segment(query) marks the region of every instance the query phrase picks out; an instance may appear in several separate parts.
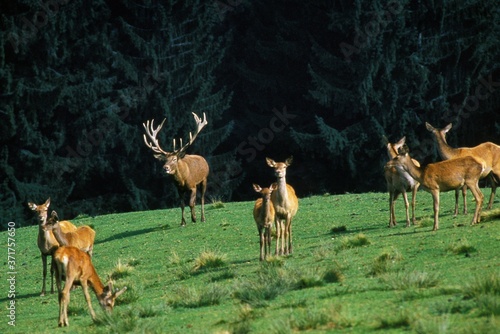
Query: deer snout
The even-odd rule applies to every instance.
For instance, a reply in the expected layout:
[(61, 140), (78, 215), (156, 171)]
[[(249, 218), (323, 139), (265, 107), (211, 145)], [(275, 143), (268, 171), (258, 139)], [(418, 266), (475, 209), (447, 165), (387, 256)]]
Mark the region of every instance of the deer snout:
[(173, 174), (174, 172), (174, 171), (171, 167), (170, 165), (164, 165), (163, 170), (168, 174)]

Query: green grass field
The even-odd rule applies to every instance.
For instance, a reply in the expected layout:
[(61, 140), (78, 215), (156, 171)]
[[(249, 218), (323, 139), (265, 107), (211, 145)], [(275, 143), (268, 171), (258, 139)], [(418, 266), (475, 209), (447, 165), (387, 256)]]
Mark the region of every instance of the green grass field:
[[(500, 224), (497, 211), (483, 211), (483, 223), (469, 226), (472, 213), (452, 217), (453, 192), (441, 194), (440, 231), (432, 232), (432, 206), (430, 194), (420, 191), (417, 198), (417, 226), (405, 228), (403, 202), (398, 198), (396, 211), (398, 226), (388, 229), (388, 193), (378, 193), (315, 196), (301, 199), (298, 213), (293, 223), (294, 254), (287, 257), (272, 257), (262, 264), (259, 260), (259, 241), (252, 215), (253, 202), (208, 204), (206, 209), (207, 221), (180, 227), (180, 209), (105, 215), (92, 218), (82, 217), (73, 221), (77, 225), (90, 224), (96, 231), (93, 263), (102, 280), (113, 277), (116, 287), (128, 286), (128, 290), (119, 299), (111, 316), (106, 316), (92, 293), (93, 306), (100, 320), (92, 322), (80, 287), (72, 292), (69, 310), (69, 328), (57, 328), (58, 318), (57, 293), (40, 297), (42, 274), (40, 254), (36, 244), (37, 226), (16, 229), (16, 327), (8, 326), (8, 287), (3, 277), (1, 299), (4, 315), (0, 324), (0, 333), (126, 333), (293, 333), (298, 332), (383, 333), (498, 333), (500, 329)], [(7, 272), (7, 232), (1, 232), (4, 249), (4, 272)], [(469, 193), (469, 212), (473, 212), (474, 203)]]

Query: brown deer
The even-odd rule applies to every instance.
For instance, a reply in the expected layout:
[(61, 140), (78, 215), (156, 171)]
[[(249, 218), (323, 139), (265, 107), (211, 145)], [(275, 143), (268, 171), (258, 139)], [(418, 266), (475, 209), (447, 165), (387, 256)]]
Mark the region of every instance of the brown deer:
[[(412, 221), (415, 225), (415, 213), (416, 195), (419, 187), (419, 183), (409, 175), (406, 171), (397, 169), (392, 161), (398, 154), (399, 149), (405, 145), (405, 137), (404, 137), (394, 144), (387, 141), (386, 145), (389, 158), (391, 159), (384, 167), (384, 174), (386, 181), (389, 194), (390, 214), (389, 227), (393, 227), (397, 224), (395, 216), (395, 202), (399, 195), (402, 194), (404, 200), (406, 212), (406, 227), (411, 226), (409, 215), (409, 203), (407, 193), (410, 189), (412, 193)], [(414, 164), (420, 167), (419, 161), (413, 160)]]
[(48, 220), (48, 225), (51, 226), (53, 234), (60, 246), (72, 246), (77, 248), (89, 254), (90, 258), (92, 255), (95, 237), (95, 232), (93, 229), (86, 225), (78, 227), (76, 230), (68, 232), (64, 232), (61, 227), (61, 223), (58, 217), (57, 212), (51, 211), (51, 216)]
[(253, 214), (259, 234), (260, 240), (260, 261), (262, 261), (270, 254), (271, 244), (271, 233), (272, 225), (275, 219), (275, 211), (271, 199), (271, 193), (277, 189), (277, 185), (274, 183), (268, 188), (262, 188), (256, 184), (252, 184), (255, 191), (261, 194), (261, 198), (257, 199), (254, 206)]
[[(444, 160), (467, 156), (472, 156), (478, 161), (482, 163), (485, 169), (480, 179), (489, 176), (491, 187), (491, 193), (487, 209), (491, 209), (495, 196), (497, 186), (496, 184), (496, 180), (500, 180), (500, 146), (490, 142), (486, 142), (471, 148), (466, 147), (460, 148), (453, 148), (448, 145), (446, 139), (446, 134), (452, 127), (451, 123), (441, 129), (435, 128), (427, 122), (425, 127), (433, 134), (438, 146), (438, 150), (441, 157)], [(466, 193), (467, 187), (465, 186), (462, 190), (464, 209), (464, 214), (467, 214), (466, 197)], [(458, 199), (459, 195), (457, 189), (455, 196), (455, 215), (458, 215)], [(493, 178), (493, 174), (497, 179)]]
[[(87, 303), (93, 320), (96, 316), (91, 304), (91, 300), (88, 289), (89, 284), (94, 291), (100, 304), (105, 311), (109, 312), (113, 309), (116, 298), (126, 291), (127, 287), (125, 287), (120, 290), (113, 290), (113, 286), (111, 282), (106, 286), (103, 285), (92, 263), (89, 255), (75, 247), (62, 246), (57, 249), (53, 256), (53, 260), (56, 273), (56, 283), (59, 294), (59, 319), (58, 323), (60, 327), (69, 325), (67, 311), (68, 305), (70, 301), (70, 289), (74, 283), (79, 283), (82, 287), (84, 294)], [(63, 289), (62, 284), (63, 279), (66, 282)]]
[[(270, 158), (266, 158), (267, 164), (274, 169), (277, 180), (277, 190), (272, 193), (271, 198), (275, 211), (275, 221), (277, 238), (276, 243), (276, 255), (287, 255), (292, 254), (292, 220), (298, 209), (298, 199), (292, 186), (286, 183), (286, 173), (287, 167), (293, 162), (293, 157), (289, 157), (285, 162), (276, 162)], [(281, 241), (281, 248), (279, 246)]]
[(409, 173), (415, 179), (419, 182), (423, 189), (431, 193), (433, 198), (434, 214), (434, 231), (438, 230), (439, 226), (438, 220), (439, 210), (440, 192), (444, 192), (462, 188), (465, 184), (469, 187), (476, 201), (476, 206), (474, 216), (471, 222), (472, 225), (480, 222), (480, 216), (483, 200), (483, 196), (478, 185), (479, 179), (484, 171), (484, 165), (471, 156), (463, 157), (429, 164), (423, 167), (416, 166), (410, 156), (407, 152), (402, 152), (393, 160), (396, 167)]
[[(38, 217), (38, 224), (39, 228), (37, 242), (41, 254), (43, 269), (43, 276), (41, 296), (44, 296), (46, 292), (47, 259), (48, 256), (52, 256), (53, 252), (59, 247), (59, 244), (53, 235), (51, 227), (47, 223), (48, 209), (51, 202), (50, 198), (48, 198), (45, 203), (38, 205), (32, 202), (28, 202), (28, 207), (37, 213)], [(61, 230), (65, 232), (75, 231), (78, 228), (68, 221), (61, 221), (60, 224)], [(54, 293), (53, 278), (53, 271), (51, 267), (51, 293)]]
[(159, 145), (157, 136), (163, 125), (165, 120), (155, 129), (153, 124), (155, 120), (148, 121), (143, 124), (146, 133), (144, 136), (144, 142), (155, 154), (155, 158), (165, 162), (163, 168), (166, 173), (173, 176), (175, 182), (181, 199), (181, 205), (182, 217), (181, 226), (185, 226), (184, 210), (185, 204), (184, 199), (186, 190), (190, 192), (190, 199), (189, 204), (191, 211), (191, 221), (196, 223), (195, 206), (197, 186), (201, 184), (201, 221), (205, 223), (204, 203), (204, 199), (209, 171), (209, 167), (206, 161), (202, 156), (185, 154), (187, 149), (194, 141), (201, 130), (208, 124), (205, 113), (203, 122), (197, 115), (193, 113), (197, 128), (194, 135), (190, 134), (190, 139), (186, 145), (182, 146), (182, 137), (180, 140), (180, 148), (176, 150), (176, 140), (173, 141), (173, 152), (164, 151)]

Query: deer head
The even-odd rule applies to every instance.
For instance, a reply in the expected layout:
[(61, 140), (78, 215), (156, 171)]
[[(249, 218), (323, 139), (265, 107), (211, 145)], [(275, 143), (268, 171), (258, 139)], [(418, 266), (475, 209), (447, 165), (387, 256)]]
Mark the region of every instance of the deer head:
[(38, 220), (40, 225), (43, 226), (47, 222), (47, 218), (48, 214), (47, 214), (49, 206), (50, 206), (50, 198), (48, 198), (45, 203), (38, 205), (32, 202), (28, 202), (28, 206), (31, 210), (35, 211), (38, 215)]
[(111, 312), (114, 306), (116, 298), (120, 296), (122, 294), (127, 290), (127, 287), (125, 287), (120, 290), (116, 289), (116, 290), (113, 289), (113, 285), (110, 281), (107, 286), (104, 289), (102, 294), (100, 298), (98, 298), (101, 306), (106, 312)]
[(279, 178), (285, 178), (286, 176), (286, 170), (288, 166), (290, 166), (293, 160), (293, 157), (291, 156), (283, 162), (276, 162), (272, 159), (268, 158), (266, 158), (267, 163), (270, 167), (274, 168), (276, 177)]
[(192, 145), (200, 131), (208, 124), (205, 113), (203, 113), (203, 122), (194, 112), (193, 114), (197, 127), (194, 136), (190, 131), (190, 139), (184, 146), (183, 143), (182, 138), (180, 138), (180, 145), (179, 149), (176, 149), (176, 138), (173, 139), (173, 152), (167, 152), (160, 147), (157, 136), (160, 130), (162, 129), (165, 119), (163, 121), (158, 127), (154, 128), (154, 119), (142, 124), (146, 132), (143, 136), (145, 144), (155, 153), (155, 158), (165, 162), (163, 169), (169, 174), (175, 174), (177, 170), (177, 162), (185, 156), (187, 148)]

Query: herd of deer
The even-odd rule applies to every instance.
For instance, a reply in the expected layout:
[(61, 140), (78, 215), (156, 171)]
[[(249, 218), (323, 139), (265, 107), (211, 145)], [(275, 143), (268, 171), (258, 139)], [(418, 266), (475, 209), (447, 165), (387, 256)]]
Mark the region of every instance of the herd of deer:
[[(455, 216), (458, 212), (458, 191), (462, 189), (464, 204), (464, 213), (467, 212), (465, 195), (468, 187), (476, 199), (476, 206), (472, 224), (479, 223), (483, 197), (478, 185), (479, 179), (489, 176), (492, 183), (492, 190), (488, 207), (491, 208), (496, 189), (496, 183), (500, 178), (500, 146), (487, 142), (473, 148), (451, 148), (446, 141), (446, 134), (451, 128), (451, 124), (442, 129), (437, 129), (426, 123), (427, 128), (435, 137), (443, 161), (429, 164), (423, 167), (409, 156), (404, 137), (397, 143), (387, 143), (387, 149), (390, 160), (385, 166), (384, 172), (389, 192), (390, 211), (389, 228), (396, 225), (394, 203), (399, 194), (403, 194), (406, 210), (406, 226), (410, 226), (409, 204), (406, 192), (412, 190), (412, 222), (415, 223), (415, 204), (417, 191), (420, 186), (432, 194), (434, 203), (434, 230), (438, 230), (439, 196), (441, 191), (456, 190)], [(53, 293), (53, 275), (55, 274), (59, 297), (59, 326), (68, 326), (67, 308), (70, 300), (70, 289), (75, 285), (81, 285), (92, 317), (95, 318), (88, 290), (89, 285), (94, 291), (102, 307), (107, 311), (111, 311), (117, 297), (128, 289), (114, 290), (111, 281), (106, 287), (101, 281), (91, 261), (95, 232), (90, 226), (75, 227), (70, 221), (60, 221), (54, 210), (48, 218), (49, 199), (40, 205), (29, 202), (28, 206), (38, 214), (39, 224), (38, 244), (42, 257), (43, 270), (42, 297), (46, 291), (47, 256), (52, 256), (51, 275), (51, 292)], [(255, 201), (253, 213), (260, 239), (260, 261), (264, 260), (271, 254), (271, 233), (273, 222), (276, 230), (275, 255), (288, 255), (292, 253), (292, 220), (298, 209), (298, 199), (292, 186), (286, 183), (286, 171), (292, 162), (292, 156), (283, 162), (276, 162), (270, 158), (266, 158), (267, 165), (273, 169), (277, 180), (267, 188), (263, 188), (257, 184), (253, 184), (254, 190), (262, 196)], [(189, 204), (192, 222), (196, 222), (195, 206), (197, 187), (201, 185), (201, 221), (205, 222), (204, 199), (209, 171), (208, 163), (202, 156), (186, 154), (187, 148), (191, 146), (199, 133), (208, 124), (204, 113), (203, 120), (193, 113), (197, 127), (194, 136), (191, 132), (189, 140), (184, 146), (180, 138), (180, 148), (176, 150), (176, 139), (173, 140), (173, 151), (169, 152), (162, 149), (159, 144), (158, 135), (165, 121), (155, 128), (153, 119), (144, 123), (144, 142), (154, 153), (156, 158), (164, 162), (163, 170), (174, 178), (181, 200), (181, 227), (186, 225), (184, 214), (184, 194), (190, 192)], [(62, 280), (66, 282), (62, 289)]]
[(433, 198), (434, 220), (433, 230), (436, 231), (439, 227), (438, 219), (439, 211), (440, 192), (455, 190), (455, 215), (458, 215), (458, 201), (460, 188), (462, 190), (464, 207), (464, 213), (467, 213), (466, 198), (467, 187), (471, 190), (476, 203), (474, 215), (471, 222), (472, 225), (480, 222), (482, 206), (484, 197), (479, 187), (479, 180), (489, 176), (492, 190), (487, 208), (491, 209), (494, 200), (496, 189), (496, 183), (500, 181), (500, 146), (490, 142), (483, 143), (475, 147), (469, 148), (452, 148), (447, 144), (446, 135), (451, 128), (451, 124), (441, 129), (435, 128), (426, 122), (426, 127), (433, 135), (438, 146), (438, 150), (443, 161), (429, 164), (423, 167), (415, 160), (411, 158), (405, 145), (405, 136), (397, 143), (387, 143), (387, 149), (390, 160), (385, 166), (384, 171), (389, 193), (390, 210), (389, 227), (396, 225), (394, 210), (394, 202), (399, 194), (403, 194), (406, 210), (406, 226), (410, 226), (409, 211), (409, 204), (406, 192), (412, 190), (412, 220), (415, 224), (415, 200), (417, 191), (419, 187), (431, 193)]

